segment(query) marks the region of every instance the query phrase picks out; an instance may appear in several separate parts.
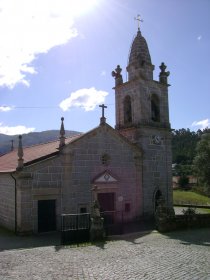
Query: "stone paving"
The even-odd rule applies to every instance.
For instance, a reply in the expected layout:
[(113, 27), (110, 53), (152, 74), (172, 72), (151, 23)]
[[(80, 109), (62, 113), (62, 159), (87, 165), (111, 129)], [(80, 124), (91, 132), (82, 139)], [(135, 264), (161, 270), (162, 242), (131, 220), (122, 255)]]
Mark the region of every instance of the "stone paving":
[[(110, 279), (130, 279), (158, 279), (162, 280), (173, 279), (205, 280), (210, 279), (210, 229), (200, 229), (196, 230), (178, 231), (173, 233), (161, 234), (155, 231), (148, 233), (136, 233), (121, 237), (116, 240), (101, 243), (94, 245), (78, 246), (46, 246), (31, 248), (27, 248), (29, 244), (22, 248), (12, 250), (8, 243), (8, 251), (5, 245), (0, 247), (0, 280), (16, 279), (27, 280), (32, 279), (36, 280), (41, 279), (49, 280), (54, 279), (58, 280), (73, 279)], [(20, 239), (18, 244), (21, 246)], [(2, 241), (0, 236), (0, 242)]]

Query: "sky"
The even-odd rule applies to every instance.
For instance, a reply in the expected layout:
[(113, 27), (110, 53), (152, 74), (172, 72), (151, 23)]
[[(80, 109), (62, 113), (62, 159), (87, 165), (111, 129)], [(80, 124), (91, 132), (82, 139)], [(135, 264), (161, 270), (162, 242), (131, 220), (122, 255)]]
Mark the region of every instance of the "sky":
[(173, 129), (188, 128), (195, 131), (210, 126), (210, 15), (210, 0), (40, 0), (0, 0), (0, 133), (12, 135), (55, 129), (60, 129), (61, 117), (64, 117), (65, 130), (85, 132), (98, 126), (100, 122), (101, 112), (99, 105), (104, 103), (107, 107), (105, 114), (107, 121), (111, 126), (115, 127), (115, 108), (114, 79), (111, 74), (118, 64), (121, 65), (124, 82), (127, 78), (126, 69), (129, 52), (132, 42), (137, 33), (137, 22), (134, 18), (139, 14), (143, 20), (140, 27), (142, 34), (147, 41), (152, 61), (155, 66), (154, 75), (154, 80), (158, 80), (160, 62), (165, 63), (170, 74), (168, 81), (170, 85), (169, 90), (169, 100), (170, 122)]

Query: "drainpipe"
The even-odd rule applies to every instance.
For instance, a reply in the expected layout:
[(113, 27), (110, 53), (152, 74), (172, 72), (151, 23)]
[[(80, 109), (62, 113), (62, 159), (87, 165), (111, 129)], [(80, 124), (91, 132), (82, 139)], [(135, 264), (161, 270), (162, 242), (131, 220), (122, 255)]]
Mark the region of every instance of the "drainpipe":
[(15, 185), (15, 233), (17, 236), (17, 183), (16, 179), (13, 175), (13, 173), (10, 173), (11, 177), (14, 179)]

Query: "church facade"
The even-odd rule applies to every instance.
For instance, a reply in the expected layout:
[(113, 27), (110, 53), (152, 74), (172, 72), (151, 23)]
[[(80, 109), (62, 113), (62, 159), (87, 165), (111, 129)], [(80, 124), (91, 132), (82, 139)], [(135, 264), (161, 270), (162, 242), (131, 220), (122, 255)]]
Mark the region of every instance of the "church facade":
[[(124, 82), (119, 64), (112, 74), (115, 80), (116, 125), (114, 129), (107, 123), (103, 112), (99, 126), (86, 133), (65, 139), (64, 118), (61, 119), (60, 140), (26, 148), (22, 148), (23, 137), (19, 136), (19, 148), (0, 157), (0, 225), (8, 228), (17, 232), (37, 232), (55, 230), (59, 230), (61, 226), (61, 214), (78, 213), (86, 213), (90, 212), (93, 199), (93, 188), (96, 192), (101, 211), (108, 211), (116, 213), (114, 223), (118, 218), (117, 213), (123, 214), (124, 222), (153, 218), (160, 195), (164, 198), (168, 207), (172, 207), (171, 153), (171, 132), (169, 120), (168, 99), (168, 88), (166, 66), (161, 63), (159, 81), (153, 81), (153, 67), (146, 41), (139, 30), (132, 44), (127, 68), (128, 74), (128, 81)], [(105, 106), (101, 105), (103, 111)]]

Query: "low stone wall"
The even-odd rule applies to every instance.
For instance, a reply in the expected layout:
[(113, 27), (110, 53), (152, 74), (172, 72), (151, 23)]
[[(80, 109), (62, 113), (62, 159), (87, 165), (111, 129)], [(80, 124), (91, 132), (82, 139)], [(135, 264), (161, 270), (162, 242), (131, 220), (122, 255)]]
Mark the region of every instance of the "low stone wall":
[(176, 215), (175, 218), (176, 229), (196, 228), (206, 227), (210, 227), (210, 214), (196, 214), (192, 215)]
[(158, 218), (156, 225), (158, 231), (161, 232), (167, 232), (175, 230), (193, 228), (197, 228), (210, 227), (210, 214), (196, 214), (188, 215), (190, 214), (186, 214), (182, 215), (177, 215), (172, 218), (168, 217), (164, 219), (161, 218), (163, 217)]
[(199, 205), (195, 204), (175, 204), (172, 206), (177, 207), (183, 207), (192, 208), (196, 208), (200, 209), (198, 208), (205, 209), (210, 209), (210, 205), (202, 204), (204, 205), (197, 204)]

